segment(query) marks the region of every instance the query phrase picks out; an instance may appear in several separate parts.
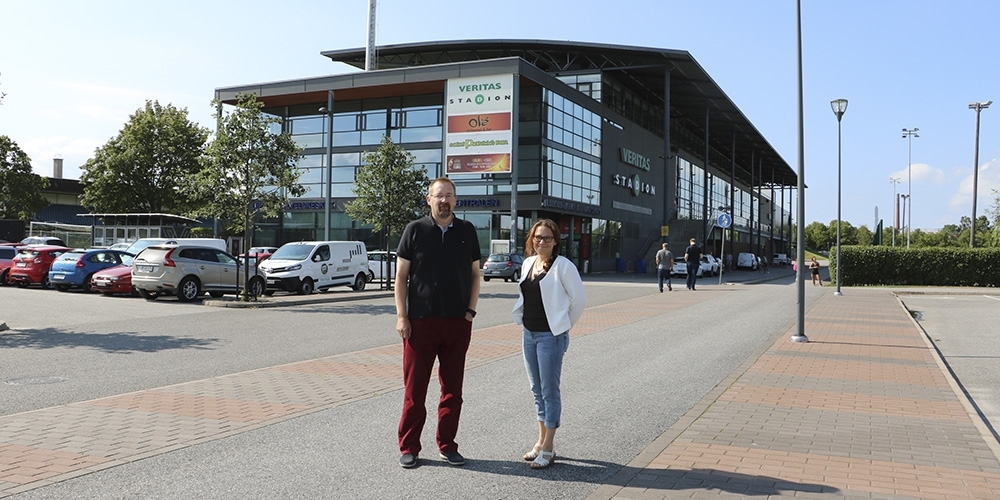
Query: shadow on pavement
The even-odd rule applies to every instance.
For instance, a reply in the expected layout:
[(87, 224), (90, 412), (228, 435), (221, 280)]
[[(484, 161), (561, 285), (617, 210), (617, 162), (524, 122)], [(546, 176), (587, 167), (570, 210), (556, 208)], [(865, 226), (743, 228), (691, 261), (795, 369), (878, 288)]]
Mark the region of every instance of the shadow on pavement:
[(81, 348), (91, 348), (110, 353), (155, 352), (177, 349), (211, 349), (219, 339), (209, 339), (156, 335), (152, 336), (126, 332), (114, 333), (98, 333), (70, 332), (50, 328), (37, 330), (12, 330), (0, 334), (0, 348), (21, 348), (48, 349), (60, 347)]

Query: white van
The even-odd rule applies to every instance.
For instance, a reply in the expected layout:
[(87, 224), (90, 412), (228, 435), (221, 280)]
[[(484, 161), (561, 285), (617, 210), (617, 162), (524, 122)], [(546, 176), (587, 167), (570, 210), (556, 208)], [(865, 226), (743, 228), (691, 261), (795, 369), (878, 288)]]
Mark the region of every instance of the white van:
[(363, 290), (367, 282), (369, 268), (365, 243), (356, 241), (310, 241), (288, 243), (278, 248), (270, 257), (259, 264), (258, 268), (264, 275), (266, 284), (265, 295), (271, 295), (276, 291), (292, 291), (306, 295), (317, 289), (324, 290), (336, 286), (350, 286), (357, 291)]
[(138, 255), (141, 251), (148, 247), (153, 245), (170, 244), (177, 244), (201, 246), (213, 248), (227, 252), (227, 245), (225, 240), (217, 238), (141, 238), (131, 243), (124, 251), (134, 256)]

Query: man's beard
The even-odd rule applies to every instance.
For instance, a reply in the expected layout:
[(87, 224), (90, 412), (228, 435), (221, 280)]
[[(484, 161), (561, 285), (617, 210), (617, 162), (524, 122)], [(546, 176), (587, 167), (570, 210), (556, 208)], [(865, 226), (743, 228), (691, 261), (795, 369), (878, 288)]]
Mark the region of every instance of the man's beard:
[(452, 215), (452, 211), (450, 205), (446, 204), (439, 204), (436, 208), (435, 214), (437, 217), (442, 219), (450, 217)]

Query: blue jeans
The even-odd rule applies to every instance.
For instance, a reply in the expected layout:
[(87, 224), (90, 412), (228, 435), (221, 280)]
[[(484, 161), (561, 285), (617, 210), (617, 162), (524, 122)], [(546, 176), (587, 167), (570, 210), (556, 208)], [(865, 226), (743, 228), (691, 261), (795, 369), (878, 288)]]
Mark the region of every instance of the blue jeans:
[(687, 262), (687, 279), (686, 283), (688, 289), (694, 290), (697, 279), (697, 272), (700, 266), (700, 262)]
[(665, 282), (668, 286), (672, 284), (670, 280), (671, 270), (669, 269), (665, 269), (657, 268), (659, 290), (661, 293)]
[(543, 422), (546, 428), (554, 429), (559, 427), (561, 414), (561, 402), (560, 381), (563, 358), (569, 344), (569, 332), (554, 336), (551, 332), (533, 332), (523, 329), (523, 349), (525, 364), (535, 403), (538, 421)]

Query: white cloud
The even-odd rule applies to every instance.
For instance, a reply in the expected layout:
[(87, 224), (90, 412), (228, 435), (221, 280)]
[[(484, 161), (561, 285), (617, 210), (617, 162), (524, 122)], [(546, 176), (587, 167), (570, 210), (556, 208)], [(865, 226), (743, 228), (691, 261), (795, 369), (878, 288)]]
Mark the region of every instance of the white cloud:
[[(977, 187), (978, 194), (977, 203), (977, 216), (984, 214), (993, 206), (998, 196), (993, 190), (1000, 192), (1000, 158), (994, 158), (980, 166)], [(971, 215), (971, 204), (974, 173), (969, 172), (961, 181), (956, 192), (949, 201), (950, 207), (969, 207), (970, 212), (966, 215)]]
[(924, 163), (913, 163), (909, 175), (906, 168), (891, 173), (889, 177), (901, 179), (900, 185), (905, 193), (907, 182), (920, 183), (936, 184), (939, 185), (948, 183), (948, 178), (944, 171), (941, 170)]

